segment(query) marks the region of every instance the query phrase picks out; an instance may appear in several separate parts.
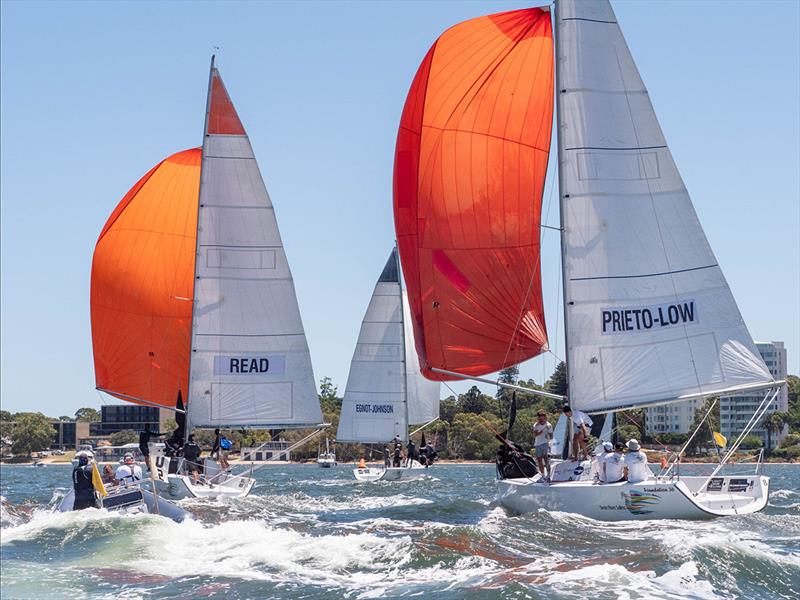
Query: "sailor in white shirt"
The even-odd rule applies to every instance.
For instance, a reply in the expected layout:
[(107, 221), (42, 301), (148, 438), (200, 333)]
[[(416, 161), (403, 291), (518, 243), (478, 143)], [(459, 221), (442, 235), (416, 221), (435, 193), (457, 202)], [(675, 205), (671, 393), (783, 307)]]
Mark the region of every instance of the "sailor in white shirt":
[(639, 441), (632, 439), (627, 442), (628, 452), (624, 460), (627, 479), (631, 483), (637, 483), (645, 481), (653, 476), (647, 464), (647, 457), (640, 449)]
[(604, 483), (615, 483), (624, 479), (625, 475), (625, 457), (623, 453), (623, 445), (619, 443), (614, 447), (614, 452), (605, 456), (602, 468)]
[(602, 483), (606, 481), (605, 476), (605, 460), (613, 454), (613, 444), (607, 441), (602, 443), (600, 453), (596, 456), (594, 468), (596, 474), (595, 478)]
[(573, 426), (573, 434), (571, 460), (575, 461), (578, 460), (578, 448), (580, 448), (582, 456), (582, 460), (587, 460), (590, 456), (586, 445), (593, 422), (591, 418), (580, 410), (573, 411), (570, 406), (565, 404), (562, 409), (563, 413), (572, 420)]
[(142, 471), (140, 467), (134, 463), (133, 455), (130, 453), (126, 453), (123, 459), (123, 463), (116, 470), (114, 477), (116, 481), (119, 485), (128, 485), (140, 481), (142, 478)]

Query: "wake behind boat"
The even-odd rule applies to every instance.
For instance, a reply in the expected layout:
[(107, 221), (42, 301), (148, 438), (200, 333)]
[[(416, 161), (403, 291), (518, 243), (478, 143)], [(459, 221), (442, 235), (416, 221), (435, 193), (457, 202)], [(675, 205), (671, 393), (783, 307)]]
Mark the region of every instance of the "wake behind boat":
[[(587, 468), (575, 462), (573, 481), (542, 480), (532, 459), (499, 433), (498, 501), (517, 513), (543, 508), (574, 512), (600, 519), (704, 518), (759, 511), (765, 506), (770, 480), (762, 475), (727, 477), (719, 472), (748, 433), (759, 422), (784, 382), (774, 380), (759, 354), (707, 240), (662, 133), (647, 92), (608, 1), (556, 0), (552, 18), (549, 7), (519, 10), (468, 20), (449, 29), (435, 42), (416, 74), (401, 118), (395, 161), (395, 223), (422, 372), (432, 379), (482, 379), (478, 376), (505, 369), (548, 350), (540, 276), (541, 201), (549, 158), (554, 95), (557, 99), (556, 113), (564, 322), (569, 403), (583, 412), (598, 414), (759, 390), (766, 395), (711, 477), (644, 477), (637, 481), (600, 484), (584, 480)], [(566, 397), (526, 389), (530, 393), (566, 401)], [(574, 467), (568, 461), (558, 468), (567, 472)], [(571, 417), (567, 440), (574, 441)]]

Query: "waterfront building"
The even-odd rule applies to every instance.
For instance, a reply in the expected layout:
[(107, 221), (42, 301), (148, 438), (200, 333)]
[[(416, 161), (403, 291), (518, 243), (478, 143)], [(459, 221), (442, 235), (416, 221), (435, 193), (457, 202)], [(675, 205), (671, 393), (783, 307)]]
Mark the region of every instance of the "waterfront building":
[[(720, 398), (720, 426), (722, 434), (731, 440), (738, 436), (764, 398), (764, 390), (751, 393)], [(785, 380), (787, 376), (787, 356), (783, 341), (773, 341), (771, 342), (756, 342), (756, 346), (774, 378), (778, 380)], [(775, 400), (768, 408), (765, 417), (776, 412), (784, 412), (788, 410), (788, 386), (784, 384)], [(765, 448), (769, 438), (762, 419), (750, 433), (761, 438)], [(772, 448), (777, 447), (788, 432), (788, 426), (784, 426), (781, 431), (772, 434), (771, 439)]]

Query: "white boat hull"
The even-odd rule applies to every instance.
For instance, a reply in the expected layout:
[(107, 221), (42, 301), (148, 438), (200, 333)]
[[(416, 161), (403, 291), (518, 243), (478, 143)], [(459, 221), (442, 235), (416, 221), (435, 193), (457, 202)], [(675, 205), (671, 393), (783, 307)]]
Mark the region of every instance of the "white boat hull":
[(323, 468), (328, 468), (335, 467), (337, 464), (335, 460), (331, 459), (318, 459), (317, 462), (318, 465)]
[(707, 477), (684, 477), (664, 481), (653, 479), (639, 483), (622, 482), (609, 484), (596, 484), (591, 481), (569, 481), (551, 484), (536, 480), (521, 479), (497, 480), (498, 502), (512, 512), (525, 513), (541, 509), (574, 513), (595, 519), (607, 521), (668, 519), (707, 519), (758, 512), (764, 508), (768, 500), (769, 478), (758, 475), (716, 477), (701, 491)]
[[(156, 502), (155, 496), (149, 491), (143, 488), (138, 489), (141, 494), (141, 501), (134, 503), (127, 503), (117, 506), (111, 506), (115, 497), (128, 491), (134, 491), (136, 487), (131, 487), (120, 490), (110, 489), (109, 494), (104, 500), (104, 509), (121, 514), (157, 514), (177, 522), (181, 522), (191, 517), (189, 513), (163, 497), (159, 497), (157, 511), (155, 506)], [(73, 510), (74, 500), (74, 491), (70, 490), (59, 504), (57, 510), (61, 512), (69, 512)]]
[(192, 476), (187, 475), (172, 474), (168, 476), (169, 482), (166, 486), (171, 497), (180, 498), (233, 498), (246, 497), (252, 489), (255, 480), (247, 477), (226, 475), (219, 475), (213, 478), (210, 483), (195, 484)]
[(382, 468), (368, 467), (364, 469), (353, 469), (354, 477), (359, 481), (405, 481), (419, 479), (425, 477), (428, 473), (428, 469), (414, 460), (412, 465), (407, 467), (398, 467)]

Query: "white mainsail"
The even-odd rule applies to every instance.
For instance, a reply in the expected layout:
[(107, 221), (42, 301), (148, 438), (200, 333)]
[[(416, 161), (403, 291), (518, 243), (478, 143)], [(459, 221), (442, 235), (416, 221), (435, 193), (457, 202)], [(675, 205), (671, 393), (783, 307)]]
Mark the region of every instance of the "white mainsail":
[(349, 372), (337, 435), (337, 441), (368, 443), (386, 443), (398, 435), (405, 440), (409, 424), (427, 422), (438, 417), (439, 383), (424, 379), (420, 372), (409, 323), (409, 308), (401, 286), (398, 253), (394, 248), (376, 285), (362, 324)]
[(666, 143), (648, 95), (608, 1), (558, 1), (556, 21), (559, 173), (562, 211), (566, 335), (570, 401), (583, 410), (600, 411), (647, 404), (663, 403), (725, 390), (769, 387), (773, 379), (755, 347), (726, 281), (705, 236)]
[(322, 420), (309, 351), (297, 302), (293, 281), (279, 232), (273, 206), (266, 190), (248, 138), (239, 120), (212, 59), (202, 159), (196, 260), (189, 403), (189, 427), (223, 427), (276, 428), (314, 426)]

